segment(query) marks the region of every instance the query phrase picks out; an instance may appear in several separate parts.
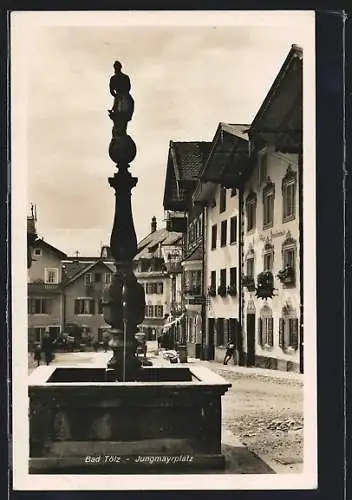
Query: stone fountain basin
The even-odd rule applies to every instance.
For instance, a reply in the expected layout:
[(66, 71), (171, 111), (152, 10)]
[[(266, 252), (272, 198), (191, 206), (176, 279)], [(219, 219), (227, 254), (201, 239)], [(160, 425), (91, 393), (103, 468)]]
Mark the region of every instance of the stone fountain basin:
[(204, 367), (142, 367), (138, 382), (107, 382), (108, 374), (104, 368), (80, 367), (63, 367), (55, 366), (39, 366), (29, 377), (30, 443), (29, 473), (86, 474), (100, 474), (139, 473), (155, 471), (168, 474), (177, 472), (212, 471), (223, 469), (225, 462), (221, 450), (221, 397), (231, 385), (221, 377)]

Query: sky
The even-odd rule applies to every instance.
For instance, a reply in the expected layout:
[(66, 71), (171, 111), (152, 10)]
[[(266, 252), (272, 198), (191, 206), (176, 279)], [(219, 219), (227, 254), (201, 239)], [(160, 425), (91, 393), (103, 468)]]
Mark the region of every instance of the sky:
[(108, 88), (109, 79), (113, 72), (113, 62), (118, 58), (131, 81), (131, 94), (135, 101), (135, 112), (127, 130), (137, 144), (137, 154), (129, 171), (140, 180), (132, 192), (132, 203), (136, 233), (139, 240), (149, 233), (151, 219), (155, 214), (159, 228), (164, 226), (163, 196), (169, 141), (212, 141), (219, 122), (250, 123), (258, 110), (293, 43), (305, 47), (308, 39), (301, 15), (295, 16), (289, 12), (276, 18), (268, 13), (258, 22), (256, 13), (248, 13), (245, 22), (225, 26), (216, 23), (216, 16), (209, 17), (208, 25), (198, 25), (194, 16), (187, 27), (177, 22), (162, 22), (162, 14), (154, 25), (138, 25), (132, 17), (122, 24), (114, 12), (109, 26), (97, 25), (98, 13), (90, 12), (83, 22), (75, 24), (73, 14), (68, 25), (61, 20), (56, 25), (55, 13), (49, 13), (50, 25), (35, 22), (35, 12), (26, 26), (28, 36), (22, 36), (16, 54), (21, 55), (24, 65), (21, 75), (13, 75), (26, 86), (25, 112), (27, 149), (27, 202), (37, 205), (37, 233), (51, 244), (72, 256), (78, 249), (80, 255), (98, 255), (102, 244), (108, 244), (114, 215), (114, 192), (107, 179), (117, 171), (108, 154), (112, 123), (106, 112), (113, 104)]

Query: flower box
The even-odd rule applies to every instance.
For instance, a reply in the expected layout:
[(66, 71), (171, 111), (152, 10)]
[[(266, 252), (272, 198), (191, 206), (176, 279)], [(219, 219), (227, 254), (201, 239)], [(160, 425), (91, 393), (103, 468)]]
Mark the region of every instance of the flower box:
[(214, 297), (215, 295), (216, 297), (216, 289), (213, 287), (209, 287), (208, 290), (208, 296)]
[(224, 285), (219, 285), (218, 289), (217, 290), (218, 295), (222, 296), (220, 297), (225, 297), (227, 293), (226, 286)]
[(254, 278), (251, 276), (243, 276), (242, 283), (244, 288), (245, 287), (246, 287), (248, 291), (254, 291), (255, 289), (255, 285)]
[(235, 286), (233, 285), (229, 285), (227, 288), (227, 294), (231, 296), (236, 296), (237, 294), (237, 290)]

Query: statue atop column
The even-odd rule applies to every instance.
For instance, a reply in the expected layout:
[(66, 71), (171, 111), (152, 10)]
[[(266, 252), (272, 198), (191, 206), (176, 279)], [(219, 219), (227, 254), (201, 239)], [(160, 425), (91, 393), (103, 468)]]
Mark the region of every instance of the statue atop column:
[(137, 252), (137, 242), (131, 207), (131, 190), (137, 185), (137, 178), (132, 176), (128, 170), (136, 154), (136, 146), (133, 140), (127, 133), (127, 125), (133, 116), (134, 102), (129, 92), (131, 88), (129, 77), (121, 71), (122, 65), (117, 60), (114, 64), (115, 73), (110, 79), (109, 88), (114, 100), (113, 108), (108, 113), (114, 124), (109, 149), (109, 156), (115, 163), (118, 171), (109, 180), (109, 184), (115, 191), (115, 213), (110, 242), (111, 253), (115, 260), (116, 271), (113, 276), (111, 285), (105, 295), (104, 306), (104, 319), (112, 327), (111, 331), (113, 338), (110, 344), (113, 349), (114, 354), (108, 365), (113, 371), (114, 380), (127, 381), (137, 380), (141, 364), (136, 355), (137, 342), (135, 336), (138, 331), (138, 325), (144, 320), (145, 304), (144, 288), (138, 283), (133, 271), (133, 259)]
[(131, 120), (134, 110), (134, 101), (130, 94), (131, 86), (129, 77), (122, 72), (122, 66), (119, 61), (115, 61), (114, 68), (115, 73), (111, 76), (109, 85), (110, 93), (114, 98), (114, 101), (112, 109), (108, 111), (110, 117), (114, 123), (113, 135), (126, 132), (127, 122)]

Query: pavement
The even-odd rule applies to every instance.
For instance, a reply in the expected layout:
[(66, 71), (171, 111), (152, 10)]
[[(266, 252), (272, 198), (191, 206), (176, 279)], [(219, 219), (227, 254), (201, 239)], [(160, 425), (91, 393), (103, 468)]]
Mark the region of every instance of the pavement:
[[(244, 439), (233, 433), (231, 429), (231, 423), (233, 419), (233, 391), (229, 390), (223, 398), (222, 452), (225, 456), (226, 466), (224, 474), (270, 474), (292, 472), (300, 472), (301, 464), (298, 468), (290, 463), (284, 464), (272, 459), (270, 455), (258, 455), (243, 443)], [(226, 365), (213, 361), (203, 361), (193, 358), (188, 358), (188, 362), (181, 365), (188, 366), (197, 365), (206, 366), (225, 377), (227, 373), (231, 383), (234, 377), (243, 377), (261, 380), (266, 379), (276, 381), (292, 382), (299, 385), (303, 384), (303, 375), (290, 372), (281, 372), (256, 368), (241, 367), (234, 365)], [(51, 364), (69, 367), (82, 365), (98, 367), (105, 367), (112, 356), (112, 351), (106, 352), (90, 352), (56, 353), (55, 358)], [(170, 361), (163, 358), (153, 342), (148, 348), (147, 356), (152, 362), (154, 366), (171, 366)], [(231, 422), (226, 415), (231, 415)], [(32, 365), (30, 371), (36, 367)]]

